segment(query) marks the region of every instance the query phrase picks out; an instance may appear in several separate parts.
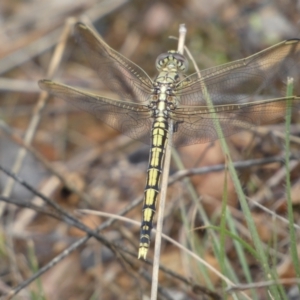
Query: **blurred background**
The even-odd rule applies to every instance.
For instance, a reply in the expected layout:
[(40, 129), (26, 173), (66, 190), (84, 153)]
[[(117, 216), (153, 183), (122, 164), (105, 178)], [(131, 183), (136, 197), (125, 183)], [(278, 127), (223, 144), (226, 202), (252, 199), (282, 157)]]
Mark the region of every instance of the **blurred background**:
[[(88, 63), (83, 52), (72, 37), (72, 25), (79, 20), (94, 26), (108, 44), (141, 67), (152, 77), (156, 75), (155, 60), (159, 54), (177, 48), (177, 42), (168, 36), (177, 36), (179, 24), (186, 24), (187, 32), (186, 43), (200, 70), (248, 56), (286, 39), (299, 38), (300, 2), (288, 0), (258, 1), (223, 0), (135, 1), (114, 0), (16, 1), (1, 0), (0, 5), (0, 165), (17, 174), (29, 184), (72, 214), (79, 208), (88, 208), (115, 214), (143, 195), (149, 151), (148, 146), (123, 136), (87, 113), (79, 111), (59, 99), (47, 98), (38, 88), (37, 81), (46, 78), (95, 91), (108, 92)], [(0, 190), (3, 197), (20, 205), (0, 202), (1, 229), (0, 258), (0, 295), (4, 295), (30, 277), (86, 234), (82, 231), (43, 213), (51, 210), (33, 193), (0, 172)], [(132, 265), (126, 264), (105, 246), (94, 239), (90, 239), (20, 292), (14, 299), (84, 299), (142, 299), (142, 295), (149, 295), (150, 285), (148, 280), (137, 271), (138, 267), (151, 274), (151, 267), (133, 259)], [(181, 180), (172, 185), (168, 191), (164, 232), (184, 245), (201, 250), (201, 257), (217, 269), (221, 269), (212, 251), (210, 240), (205, 229), (198, 229), (205, 223), (198, 212), (200, 202), (211, 222), (218, 224), (226, 172), (220, 171), (190, 177), (199, 202), (193, 201), (189, 191), (189, 184)], [(169, 298), (161, 291), (161, 299), (215, 299), (222, 294), (222, 280), (208, 271), (209, 284), (204, 280), (200, 268), (170, 243), (163, 243), (162, 264), (188, 280), (180, 280), (164, 273), (160, 281), (163, 291), (168, 291)], [(246, 195), (282, 215), (286, 214), (282, 165), (275, 163), (242, 169), (239, 174)], [(247, 131), (229, 138), (229, 146), (234, 161), (273, 157), (282, 154), (284, 141), (275, 134)], [(180, 148), (179, 153), (185, 168), (212, 166), (225, 163), (219, 142)], [(101, 233), (109, 240), (129, 249), (136, 255), (138, 247), (139, 227), (118, 221)], [(276, 232), (280, 239), (280, 254), (275, 265), (279, 278), (294, 277), (294, 272), (286, 252), (287, 244), (285, 240), (287, 227), (280, 225)], [(253, 214), (261, 238), (267, 245), (274, 234), (274, 224), (269, 216), (254, 208)], [(227, 178), (227, 199), (240, 230), (239, 235), (248, 236), (231, 179)], [(292, 164), (291, 176), (294, 181), (292, 198), (295, 206), (299, 205), (299, 162)], [(89, 228), (95, 228), (107, 219), (95, 215), (74, 215)], [(241, 283), (245, 281), (243, 275), (239, 275), (240, 267), (236, 262), (231, 239), (226, 245), (226, 252)], [(248, 262), (254, 272), (254, 281), (260, 281), (260, 267), (252, 257)], [(141, 221), (141, 204), (128, 213), (127, 217)], [(265, 290), (259, 290), (257, 299), (266, 299)], [(217, 293), (213, 296), (199, 288), (203, 286)], [(295, 123), (291, 129), (296, 136), (300, 130)], [(21, 206), (32, 202), (37, 206), (27, 209)], [(273, 126), (270, 130), (284, 131), (282, 127)], [(172, 163), (171, 175), (179, 169)], [(202, 292), (190, 285), (190, 278)], [(65, 182), (76, 188), (76, 194)], [(154, 240), (148, 257), (151, 258)], [(291, 286), (286, 293), (293, 293)]]

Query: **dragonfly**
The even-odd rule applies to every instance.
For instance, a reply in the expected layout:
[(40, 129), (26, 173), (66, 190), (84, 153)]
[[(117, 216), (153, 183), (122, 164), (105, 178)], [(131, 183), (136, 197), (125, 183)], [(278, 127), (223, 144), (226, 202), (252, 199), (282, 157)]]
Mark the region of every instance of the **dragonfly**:
[[(140, 67), (107, 45), (103, 39), (92, 29), (82, 23), (77, 23), (74, 30), (76, 39), (86, 55), (91, 65), (107, 88), (117, 95), (112, 99), (48, 80), (39, 80), (40, 88), (57, 97), (63, 99), (78, 108), (92, 114), (113, 128), (130, 137), (150, 145), (149, 163), (145, 188), (138, 258), (146, 259), (150, 243), (150, 237), (160, 184), (166, 147), (169, 141), (169, 128), (172, 128), (172, 146), (177, 147), (209, 142), (219, 139), (219, 134), (215, 127), (215, 122), (217, 118), (225, 137), (256, 125), (263, 125), (282, 120), (286, 113), (287, 105), (292, 106), (292, 111), (299, 110), (299, 88), (295, 83), (294, 96), (285, 97), (284, 93), (288, 77), (293, 77), (296, 84), (300, 80), (300, 39), (292, 39), (284, 41), (246, 58), (238, 60), (187, 75), (188, 60), (176, 51), (169, 51), (158, 56), (156, 63), (158, 75), (153, 79)], [(212, 105), (208, 105), (207, 100), (208, 94)]]

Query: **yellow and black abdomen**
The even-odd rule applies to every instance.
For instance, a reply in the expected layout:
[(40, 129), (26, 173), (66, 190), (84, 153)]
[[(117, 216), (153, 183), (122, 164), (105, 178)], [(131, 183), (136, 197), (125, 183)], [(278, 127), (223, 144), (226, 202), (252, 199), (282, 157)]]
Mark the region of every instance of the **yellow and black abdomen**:
[(166, 118), (162, 117), (158, 117), (153, 123), (151, 148), (149, 162), (149, 166), (147, 172), (147, 176), (146, 185), (144, 193), (144, 197), (143, 212), (141, 229), (140, 236), (139, 254), (138, 257), (142, 257), (145, 259), (149, 247), (150, 241), (150, 237), (152, 226), (153, 217), (155, 213), (158, 193), (159, 193), (160, 181), (161, 173), (164, 160), (165, 149), (168, 141), (168, 122)]

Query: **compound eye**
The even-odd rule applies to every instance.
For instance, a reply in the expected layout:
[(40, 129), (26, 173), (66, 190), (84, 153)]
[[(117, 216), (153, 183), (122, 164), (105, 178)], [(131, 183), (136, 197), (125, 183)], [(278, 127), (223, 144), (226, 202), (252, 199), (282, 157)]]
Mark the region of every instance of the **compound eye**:
[(162, 68), (166, 66), (167, 62), (169, 61), (168, 56), (169, 58), (169, 53), (163, 53), (159, 55), (156, 60), (156, 66), (157, 70), (161, 70)]
[(181, 54), (176, 52), (177, 53), (173, 53), (174, 58), (177, 62), (177, 64), (180, 70), (185, 71), (189, 70), (188, 69), (188, 62), (186, 58), (182, 55)]

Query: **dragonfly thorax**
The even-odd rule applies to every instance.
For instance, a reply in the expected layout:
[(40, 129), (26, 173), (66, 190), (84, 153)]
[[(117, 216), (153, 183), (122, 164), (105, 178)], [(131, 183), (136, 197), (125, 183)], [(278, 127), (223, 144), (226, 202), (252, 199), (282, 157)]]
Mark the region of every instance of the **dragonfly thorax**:
[(173, 91), (174, 87), (173, 83), (161, 82), (156, 82), (154, 91), (153, 92), (151, 101), (149, 105), (149, 107), (152, 111), (152, 117), (162, 117), (167, 118), (169, 117), (169, 113), (176, 108), (177, 104), (176, 97)]
[(188, 62), (186, 58), (184, 56), (173, 50), (160, 54), (156, 60), (156, 67), (158, 71), (174, 71), (183, 72), (187, 71), (188, 67)]

